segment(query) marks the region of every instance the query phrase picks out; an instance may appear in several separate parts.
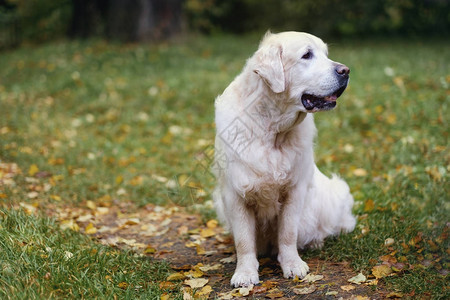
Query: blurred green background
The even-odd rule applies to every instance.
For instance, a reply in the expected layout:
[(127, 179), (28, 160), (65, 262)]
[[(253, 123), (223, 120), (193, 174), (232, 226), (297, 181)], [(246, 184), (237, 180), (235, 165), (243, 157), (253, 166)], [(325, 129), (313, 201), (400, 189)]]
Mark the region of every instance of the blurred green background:
[(310, 32), (325, 38), (383, 36), (448, 36), (450, 29), (450, 12), (448, 0), (352, 0), (345, 1), (333, 0), (195, 0), (71, 0), (0, 0), (0, 47), (8, 47), (19, 44), (23, 41), (45, 41), (66, 36), (75, 37), (86, 37), (99, 36), (122, 41), (132, 41), (164, 39), (183, 32), (190, 31), (212, 34), (219, 32), (245, 33), (270, 29), (277, 31), (293, 30)]

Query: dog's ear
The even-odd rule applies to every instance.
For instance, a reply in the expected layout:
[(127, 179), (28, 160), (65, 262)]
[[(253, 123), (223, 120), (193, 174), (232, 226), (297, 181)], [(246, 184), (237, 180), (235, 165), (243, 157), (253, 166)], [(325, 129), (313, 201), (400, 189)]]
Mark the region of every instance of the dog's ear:
[(261, 77), (264, 81), (271, 89), (274, 93), (282, 93), (285, 89), (285, 83), (284, 68), (282, 62), (282, 50), (281, 46), (265, 45), (260, 48), (256, 53), (256, 60), (255, 65), (253, 71)]

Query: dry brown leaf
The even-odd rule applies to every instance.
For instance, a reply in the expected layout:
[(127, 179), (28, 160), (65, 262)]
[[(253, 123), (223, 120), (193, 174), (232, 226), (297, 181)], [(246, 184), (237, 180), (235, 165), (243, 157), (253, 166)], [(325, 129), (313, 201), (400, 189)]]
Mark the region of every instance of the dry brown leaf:
[(266, 294), (266, 298), (267, 297), (271, 299), (274, 299), (284, 297), (284, 293), (280, 290), (276, 288), (275, 288), (271, 290)]
[(366, 282), (367, 278), (361, 273), (359, 273), (359, 274), (349, 279), (348, 278), (348, 282), (356, 284), (358, 284), (358, 285), (362, 283)]
[(336, 291), (328, 291), (330, 292), (326, 292), (325, 295), (328, 296), (337, 296), (338, 294), (338, 292)]
[(312, 283), (323, 279), (325, 277), (322, 275), (315, 275), (310, 273), (308, 274), (301, 280), (299, 281), (302, 282)]
[(204, 272), (212, 271), (221, 269), (222, 267), (223, 269), (223, 265), (221, 264), (215, 264), (213, 265), (208, 265), (200, 266), (199, 269)]
[(385, 277), (392, 273), (392, 270), (390, 266), (386, 265), (379, 265), (372, 268), (372, 274), (378, 279)]
[(315, 290), (316, 292), (317, 287), (313, 284), (303, 288), (293, 288), (293, 292), (298, 295), (305, 295), (313, 293)]
[(348, 292), (349, 291), (350, 291), (356, 288), (354, 285), (344, 285), (339, 287), (341, 288), (341, 289)]
[(200, 288), (204, 286), (208, 283), (209, 280), (204, 278), (196, 278), (194, 279), (188, 279), (184, 281), (184, 284), (189, 286), (190, 287), (194, 289), (196, 288)]

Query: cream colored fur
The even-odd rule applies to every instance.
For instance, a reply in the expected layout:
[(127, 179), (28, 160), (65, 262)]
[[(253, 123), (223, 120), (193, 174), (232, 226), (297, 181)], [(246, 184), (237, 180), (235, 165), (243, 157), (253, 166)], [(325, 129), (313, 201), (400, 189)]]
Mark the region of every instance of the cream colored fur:
[[(245, 286), (259, 283), (257, 253), (276, 253), (285, 277), (304, 277), (310, 269), (300, 257), (297, 249), (309, 246), (320, 247), (326, 237), (353, 230), (356, 221), (351, 212), (353, 201), (348, 185), (336, 175), (329, 179), (319, 171), (314, 162), (313, 143), (316, 131), (312, 114), (307, 111), (300, 100), (303, 94), (327, 95), (338, 88), (335, 69), (337, 64), (327, 58), (327, 47), (319, 38), (305, 33), (287, 32), (276, 34), (266, 33), (257, 51), (247, 62), (242, 71), (216, 100), (215, 105), (216, 113), (215, 117), (217, 132), (214, 171), (217, 178), (217, 186), (214, 192), (214, 200), (219, 219), (227, 225), (234, 238), (237, 255), (237, 266), (230, 283), (235, 286)], [(312, 53), (313, 59), (303, 59), (308, 50)]]

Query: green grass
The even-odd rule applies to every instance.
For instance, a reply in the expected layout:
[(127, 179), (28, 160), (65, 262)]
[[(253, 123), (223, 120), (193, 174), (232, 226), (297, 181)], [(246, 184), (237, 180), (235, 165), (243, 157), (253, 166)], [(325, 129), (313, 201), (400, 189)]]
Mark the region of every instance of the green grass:
[[(24, 175), (16, 177), (16, 186), (0, 186), (0, 193), (5, 193), (7, 203), (16, 204), (25, 200), (31, 188), (25, 177), (33, 163), (48, 176), (38, 176), (38, 185), (52, 188), (38, 190), (39, 196), (29, 202), (54, 202), (58, 195), (65, 204), (78, 205), (87, 200), (97, 200), (106, 195), (122, 200), (132, 200), (136, 205), (174, 203), (189, 206), (208, 200), (215, 180), (205, 168), (211, 158), (209, 150), (214, 140), (213, 102), (239, 71), (258, 44), (258, 37), (192, 37), (183, 43), (156, 45), (117, 45), (95, 40), (80, 42), (56, 42), (41, 46), (25, 47), (0, 55), (0, 157), (2, 161), (18, 163)], [(370, 41), (330, 43), (330, 57), (351, 67), (351, 83), (334, 111), (315, 115), (319, 133), (316, 149), (316, 158), (319, 168), (327, 174), (338, 173), (348, 181), (356, 201), (354, 212), (360, 217), (355, 231), (336, 240), (328, 241), (323, 251), (305, 253), (309, 256), (318, 255), (325, 259), (350, 261), (355, 269), (369, 274), (372, 267), (380, 263), (379, 256), (390, 254), (407, 265), (409, 269), (393, 277), (383, 278), (389, 288), (436, 298), (449, 296), (443, 269), (449, 269), (448, 252), (449, 178), (450, 164), (448, 139), (450, 42), (446, 41)], [(34, 285), (24, 275), (9, 283), (11, 289), (39, 297), (81, 295), (99, 297), (132, 293), (132, 290), (108, 290), (107, 282), (99, 275), (94, 284), (76, 284), (57, 295), (52, 285)], [(88, 257), (90, 248), (100, 249), (83, 237), (55, 230), (50, 238), (41, 230), (33, 236), (37, 239), (53, 238), (53, 245), (62, 251), (65, 246), (57, 244), (68, 235), (77, 258)], [(53, 221), (30, 218), (7, 210), (6, 215), (29, 232), (37, 225)], [(129, 253), (118, 252), (109, 264), (119, 266), (126, 256), (131, 269), (134, 263), (145, 268), (165, 268), (140, 261)], [(46, 271), (33, 264), (20, 265), (21, 272), (43, 275)], [(68, 272), (77, 277), (84, 273), (71, 265), (64, 261)], [(27, 247), (8, 243), (1, 245), (1, 254), (14, 245), (26, 253)], [(0, 258), (2, 262), (14, 270), (14, 259)], [(89, 273), (92, 279), (103, 271), (99, 267)], [(394, 244), (389, 247), (383, 246), (386, 238), (394, 238)], [(18, 231), (16, 241), (23, 234)], [(162, 177), (170, 183), (160, 182)]]
[(70, 230), (62, 231), (56, 223), (49, 218), (28, 216), (22, 212), (11, 210), (0, 210), (0, 299), (39, 299), (78, 298), (91, 299), (100, 298), (104, 299), (118, 297), (122, 299), (157, 299), (161, 294), (157, 280), (165, 280), (169, 269), (166, 263), (155, 263), (149, 258), (137, 256), (130, 252), (114, 249), (96, 244), (87, 237)]

